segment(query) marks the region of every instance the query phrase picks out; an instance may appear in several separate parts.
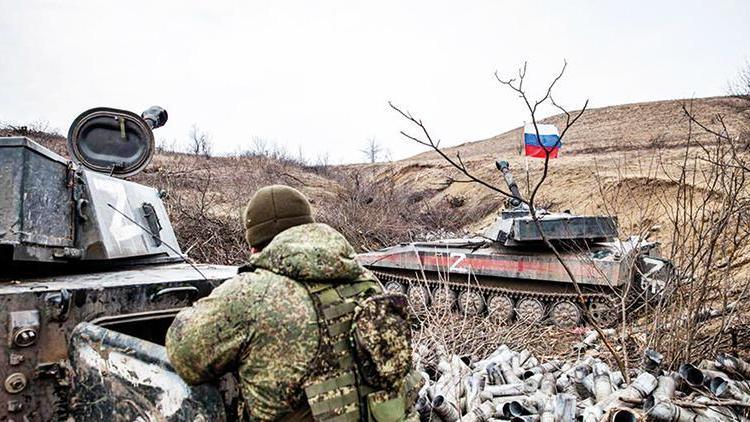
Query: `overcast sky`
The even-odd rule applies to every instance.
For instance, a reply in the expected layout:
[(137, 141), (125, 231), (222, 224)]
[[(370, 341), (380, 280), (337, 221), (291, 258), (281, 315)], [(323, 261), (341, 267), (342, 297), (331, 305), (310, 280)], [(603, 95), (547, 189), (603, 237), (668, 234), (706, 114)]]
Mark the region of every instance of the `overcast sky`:
[(155, 103), (169, 110), (170, 122), (156, 133), (157, 139), (184, 141), (193, 123), (212, 135), (215, 152), (224, 153), (250, 148), (253, 137), (279, 143), (296, 155), (300, 148), (311, 160), (328, 153), (331, 162), (353, 162), (365, 159), (359, 151), (373, 137), (398, 160), (423, 149), (400, 138), (399, 131), (409, 125), (387, 107), (388, 99), (420, 116), (446, 145), (486, 138), (521, 125), (527, 117), (519, 100), (494, 80), (493, 71), (511, 76), (525, 59), (529, 64), (529, 88), (542, 88), (567, 58), (569, 66), (555, 99), (574, 109), (589, 97), (592, 107), (653, 100), (724, 95), (727, 83), (750, 56), (750, 1), (722, 1), (367, 1), (210, 1), (0, 0), (0, 122), (46, 121), (65, 133), (73, 118), (88, 107), (111, 106), (139, 112)]

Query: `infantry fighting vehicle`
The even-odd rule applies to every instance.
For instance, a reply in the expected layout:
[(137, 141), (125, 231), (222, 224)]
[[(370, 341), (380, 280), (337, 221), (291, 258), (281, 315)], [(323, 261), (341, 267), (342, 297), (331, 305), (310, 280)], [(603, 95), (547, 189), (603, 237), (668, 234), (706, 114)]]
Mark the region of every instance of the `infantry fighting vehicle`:
[[(406, 293), (414, 309), (419, 312), (431, 307), (456, 310), (469, 315), (483, 314), (502, 322), (511, 320), (546, 321), (559, 326), (574, 326), (584, 322), (585, 306), (590, 316), (606, 326), (620, 318), (622, 297), (628, 309), (648, 298), (660, 295), (670, 275), (670, 263), (659, 257), (657, 244), (635, 237), (619, 241), (616, 216), (575, 216), (568, 212), (558, 213), (536, 210), (537, 221), (532, 217), (512, 176), (507, 162), (498, 160), (497, 164), (513, 196), (492, 225), (479, 237), (402, 244), (359, 255), (358, 260), (375, 273), (388, 289)], [(579, 294), (561, 260), (573, 275), (580, 290)], [(561, 256), (559, 260), (545, 238)]]
[(0, 421), (78, 420), (222, 420), (226, 415), (218, 389), (208, 386), (189, 388), (171, 369), (162, 346), (167, 328), (178, 310), (190, 304), (236, 273), (235, 267), (189, 264), (179, 247), (158, 190), (122, 179), (140, 172), (149, 162), (155, 150), (152, 130), (166, 123), (167, 112), (154, 106), (140, 116), (120, 109), (98, 108), (83, 113), (72, 123), (67, 140), (71, 161), (24, 137), (0, 137)]

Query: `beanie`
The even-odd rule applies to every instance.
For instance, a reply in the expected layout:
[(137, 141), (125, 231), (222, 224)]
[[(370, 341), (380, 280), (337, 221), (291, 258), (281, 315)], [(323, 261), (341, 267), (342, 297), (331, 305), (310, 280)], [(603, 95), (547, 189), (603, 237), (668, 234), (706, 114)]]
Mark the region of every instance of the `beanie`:
[(254, 247), (264, 245), (269, 242), (277, 235), (285, 230), (298, 225), (313, 223), (310, 204), (304, 195), (296, 189), (283, 185), (271, 185), (259, 189), (248, 202), (243, 215), (243, 222), (246, 230), (245, 234), (247, 242)]

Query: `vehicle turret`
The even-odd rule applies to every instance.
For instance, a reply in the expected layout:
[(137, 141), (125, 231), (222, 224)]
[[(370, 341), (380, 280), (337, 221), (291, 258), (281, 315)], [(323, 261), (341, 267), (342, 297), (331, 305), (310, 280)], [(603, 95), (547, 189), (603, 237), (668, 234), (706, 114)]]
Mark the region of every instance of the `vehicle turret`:
[(0, 137), (0, 262), (16, 267), (35, 265), (102, 265), (132, 263), (178, 262), (184, 260), (158, 190), (124, 179), (138, 173), (148, 165), (154, 153), (154, 136), (152, 130), (165, 124), (168, 117), (166, 110), (152, 106), (140, 116), (127, 111), (110, 108), (93, 108), (76, 117), (68, 132), (67, 145), (70, 159), (63, 157), (34, 141), (24, 137)]
[(612, 216), (579, 216), (573, 215), (569, 212), (551, 213), (544, 209), (536, 209), (536, 222), (532, 216), (527, 205), (523, 200), (519, 189), (513, 178), (507, 161), (496, 161), (496, 168), (502, 172), (505, 181), (512, 195), (508, 201), (509, 208), (502, 210), (496, 220), (484, 232), (484, 237), (500, 243), (509, 247), (543, 243), (545, 239), (551, 242), (584, 243), (611, 241), (618, 237), (617, 218)]
[(171, 368), (163, 346), (167, 330), (178, 311), (210, 293), (217, 286), (237, 273), (237, 267), (188, 262), (181, 252), (161, 198), (162, 194), (156, 189), (126, 179), (146, 168), (154, 153), (153, 129), (163, 126), (168, 117), (164, 109), (153, 106), (140, 115), (112, 108), (93, 108), (76, 117), (67, 135), (68, 159), (25, 137), (0, 137), (0, 357), (0, 421), (77, 420), (236, 420), (225, 412), (225, 404), (214, 386), (190, 387)]

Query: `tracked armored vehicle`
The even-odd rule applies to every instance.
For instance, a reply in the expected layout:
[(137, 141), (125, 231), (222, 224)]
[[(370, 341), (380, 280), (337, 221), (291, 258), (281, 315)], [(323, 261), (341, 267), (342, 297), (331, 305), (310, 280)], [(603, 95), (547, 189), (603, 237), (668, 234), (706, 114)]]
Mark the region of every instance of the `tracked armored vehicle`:
[[(513, 179), (507, 162), (499, 161), (497, 165), (513, 195), (507, 206), (484, 233), (475, 237), (403, 244), (359, 255), (358, 261), (373, 271), (388, 289), (406, 293), (415, 311), (420, 313), (428, 308), (450, 309), (469, 315), (486, 315), (500, 322), (516, 320), (546, 322), (565, 327), (583, 323), (587, 314), (602, 324), (609, 325), (620, 318), (623, 297), (627, 310), (663, 292), (670, 276), (670, 263), (659, 256), (656, 243), (633, 237), (623, 240), (618, 239), (617, 218), (608, 216), (575, 216), (568, 212), (559, 213), (537, 210), (537, 221), (531, 216)], [(549, 246), (547, 240), (560, 255), (563, 265)], [(565, 265), (575, 277), (576, 285), (572, 282)]]
[(180, 249), (158, 190), (122, 179), (140, 172), (148, 163), (155, 150), (152, 129), (165, 124), (167, 112), (154, 106), (140, 116), (126, 111), (107, 108), (92, 109), (82, 114), (72, 123), (67, 140), (71, 161), (25, 137), (0, 137), (0, 421), (95, 420), (222, 420), (227, 416), (220, 392), (211, 386), (188, 387), (171, 369), (161, 343), (175, 314), (237, 272), (234, 267), (188, 263)]

